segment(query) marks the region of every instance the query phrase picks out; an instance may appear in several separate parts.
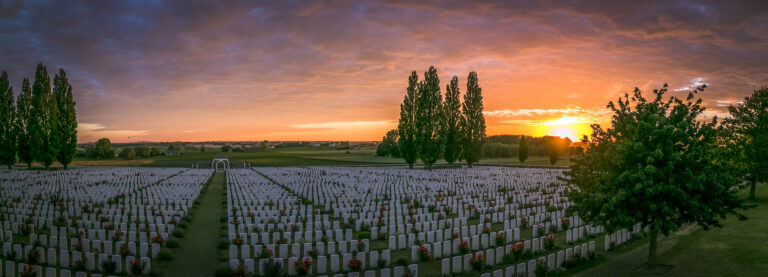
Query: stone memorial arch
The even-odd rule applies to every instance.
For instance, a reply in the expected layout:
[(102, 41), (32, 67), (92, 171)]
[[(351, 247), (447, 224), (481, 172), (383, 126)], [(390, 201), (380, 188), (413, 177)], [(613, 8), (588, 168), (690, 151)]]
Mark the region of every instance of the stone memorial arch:
[[(213, 168), (218, 172), (222, 172), (230, 167), (230, 164), (228, 158), (223, 154), (217, 154), (214, 158), (212, 162), (212, 168)], [(222, 166), (220, 170), (219, 168), (220, 164)]]

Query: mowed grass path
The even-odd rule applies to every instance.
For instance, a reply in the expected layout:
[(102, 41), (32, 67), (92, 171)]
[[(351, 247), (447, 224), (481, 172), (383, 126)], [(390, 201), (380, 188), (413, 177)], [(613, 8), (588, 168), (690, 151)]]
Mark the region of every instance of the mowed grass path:
[(225, 174), (221, 172), (215, 172), (205, 194), (204, 193), (192, 221), (187, 228), (184, 239), (180, 241), (180, 246), (179, 251), (175, 251), (176, 255), (173, 260), (164, 270), (163, 276), (213, 276), (218, 263), (217, 252), (217, 245), (219, 234), (220, 216), (223, 210), (223, 206), (221, 204), (224, 199), (223, 192), (225, 189)]
[[(658, 257), (659, 263), (674, 266), (664, 276), (766, 276), (768, 272), (768, 184), (758, 184), (757, 193), (757, 201), (747, 201), (748, 205), (759, 205), (744, 212), (749, 219), (745, 221), (740, 221), (737, 216), (730, 215), (725, 222), (725, 227), (704, 230), (696, 225), (690, 225), (673, 234), (666, 238), (662, 237), (659, 242)], [(644, 239), (644, 243), (633, 249), (622, 253), (609, 253), (605, 261), (593, 267), (577, 273), (572, 276), (647, 276), (633, 273), (634, 269), (647, 262), (648, 240)]]

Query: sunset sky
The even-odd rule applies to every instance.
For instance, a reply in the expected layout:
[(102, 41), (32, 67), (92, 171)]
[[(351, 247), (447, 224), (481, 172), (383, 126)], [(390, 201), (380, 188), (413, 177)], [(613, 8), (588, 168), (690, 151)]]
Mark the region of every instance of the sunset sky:
[(114, 142), (136, 141), (279, 140), (380, 140), (386, 131), (395, 127), (410, 71), (417, 70), (421, 77), (431, 64), (438, 68), (443, 92), (451, 76), (458, 75), (463, 95), (468, 71), (477, 71), (484, 99), (488, 135), (503, 134), (553, 135), (575, 137), (587, 132), (590, 122), (605, 123), (611, 118), (605, 104), (637, 86), (648, 92), (666, 82), (677, 94), (701, 83), (710, 85), (703, 95), (710, 116), (725, 112), (725, 107), (768, 83), (768, 1), (663, 1), (631, 4), (626, 1), (499, 1), (495, 4), (484, 1), (401, 2), (385, 1), (268, 1), (91, 1), (87, 4), (64, 1), (0, 1), (0, 69), (9, 73), (16, 94), (24, 77), (32, 78), (36, 63), (42, 62), (50, 73), (63, 67), (68, 73), (76, 98), (80, 143), (107, 137)]

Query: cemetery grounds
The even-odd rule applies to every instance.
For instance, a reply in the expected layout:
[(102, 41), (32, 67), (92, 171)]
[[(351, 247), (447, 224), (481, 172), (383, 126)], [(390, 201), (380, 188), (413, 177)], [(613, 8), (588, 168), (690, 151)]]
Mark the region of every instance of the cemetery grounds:
[[(479, 167), (411, 171), (400, 167), (258, 167), (215, 173), (210, 169), (103, 167), (76, 167), (65, 171), (1, 170), (0, 178), (2, 260), (0, 270), (4, 276), (118, 276), (129, 275), (208, 276), (231, 269), (262, 275), (278, 264), (283, 273), (336, 276), (402, 276), (410, 271), (415, 276), (532, 276), (538, 267), (555, 275), (627, 275), (644, 261), (644, 230), (638, 227), (608, 232), (604, 227), (585, 224), (564, 210), (571, 204), (564, 195), (567, 188), (558, 179), (563, 169), (547, 168)], [(766, 249), (743, 251), (737, 249), (754, 249), (753, 225), (767, 226), (765, 212), (760, 207), (747, 211), (752, 220), (741, 222), (730, 219), (727, 224), (742, 224), (739, 229), (729, 228), (705, 232), (690, 226), (661, 242), (660, 261), (676, 263), (671, 275), (682, 276), (692, 272), (755, 277), (766, 270)], [(761, 184), (759, 195), (765, 197), (765, 184)], [(734, 242), (739, 248), (729, 247)]]

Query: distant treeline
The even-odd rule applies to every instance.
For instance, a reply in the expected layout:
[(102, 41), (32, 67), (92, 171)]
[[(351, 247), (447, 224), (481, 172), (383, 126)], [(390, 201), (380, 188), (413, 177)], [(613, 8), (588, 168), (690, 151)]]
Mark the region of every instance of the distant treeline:
[(528, 144), (528, 153), (532, 156), (548, 156), (551, 148), (555, 148), (557, 154), (560, 155), (566, 153), (570, 154), (581, 149), (579, 146), (571, 146), (571, 139), (549, 136), (538, 137), (515, 135), (497, 135), (487, 137), (487, 142), (483, 147), (483, 158), (513, 158), (519, 156), (519, 146), (521, 137), (525, 137)]

